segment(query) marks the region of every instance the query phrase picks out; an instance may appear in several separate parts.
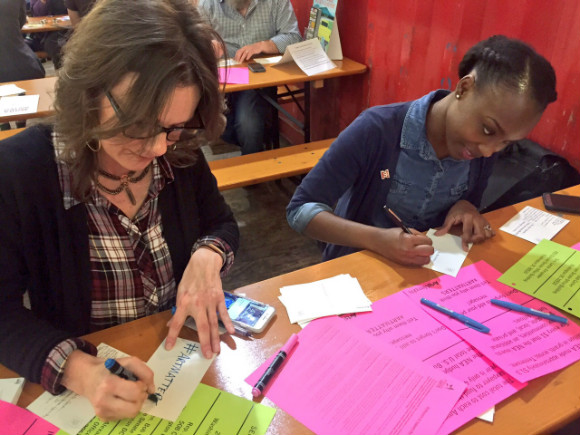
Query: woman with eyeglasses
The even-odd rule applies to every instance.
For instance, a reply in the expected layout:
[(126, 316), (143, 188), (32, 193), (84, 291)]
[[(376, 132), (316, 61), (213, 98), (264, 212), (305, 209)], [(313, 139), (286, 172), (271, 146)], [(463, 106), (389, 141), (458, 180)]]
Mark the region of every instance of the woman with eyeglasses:
[[(137, 415), (147, 395), (155, 392), (152, 371), (135, 356), (118, 360), (140, 379), (133, 383), (109, 374), (94, 345), (78, 337), (88, 333), (176, 307), (167, 333), (166, 348), (172, 348), (187, 316), (195, 318), (202, 352), (207, 358), (219, 351), (218, 314), (230, 333), (235, 332), (226, 309), (220, 276), (230, 268), (239, 242), (238, 227), (199, 148), (203, 141), (219, 138), (225, 123), (212, 40), (220, 38), (203, 21), (189, 0), (150, 0), (142, 2), (103, 0), (83, 20), (65, 48), (64, 61), (56, 86), (54, 124), (34, 126), (0, 144), (0, 349), (0, 363), (57, 395), (67, 388), (89, 398), (99, 418), (113, 420)], [(29, 303), (22, 303), (26, 292)]]

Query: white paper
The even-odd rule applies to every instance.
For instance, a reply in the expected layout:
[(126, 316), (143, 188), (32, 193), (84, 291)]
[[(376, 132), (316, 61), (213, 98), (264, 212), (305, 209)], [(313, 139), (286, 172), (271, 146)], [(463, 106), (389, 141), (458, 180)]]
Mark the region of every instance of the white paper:
[(9, 116), (16, 115), (33, 113), (37, 112), (38, 103), (39, 99), (39, 95), (26, 95), (24, 96), (8, 96), (0, 98), (0, 116)]
[(569, 223), (569, 220), (556, 216), (544, 211), (528, 206), (527, 206), (513, 217), (505, 224), (500, 229), (500, 230), (537, 244), (544, 239), (550, 240), (565, 226)]
[(19, 398), (23, 387), (26, 380), (22, 377), (14, 378), (0, 379), (0, 400), (13, 404), (17, 404)]
[(214, 359), (215, 355), (208, 360), (202, 355), (199, 343), (184, 339), (178, 338), (173, 349), (169, 351), (165, 350), (165, 340), (159, 347), (146, 364), (155, 372), (156, 394), (158, 398), (158, 403), (147, 400), (143, 406), (141, 411), (147, 414), (173, 421), (177, 419)]
[[(27, 407), (27, 409), (70, 434), (75, 434), (81, 430), (89, 421), (95, 417), (95, 413), (92, 405), (88, 399), (69, 390), (55, 397), (46, 391)], [(128, 355), (103, 343), (97, 347), (99, 357), (104, 358), (120, 358), (128, 356)]]
[(282, 58), (282, 54), (277, 56), (258, 58), (252, 59), (252, 61), (259, 63), (263, 65), (278, 63)]
[(20, 88), (14, 84), (7, 84), (9, 85), (4, 85), (0, 86), (0, 97), (8, 96), (13, 95), (17, 95), (22, 94), (26, 92), (25, 89)]
[(482, 414), (477, 417), (478, 418), (480, 419), (488, 422), (493, 423), (495, 411), (495, 407), (493, 407), (489, 409), (489, 410)]
[(278, 64), (283, 64), (293, 60), (302, 70), (306, 74), (310, 76), (335, 68), (337, 66), (332, 62), (324, 51), (318, 39), (314, 38), (305, 41), (289, 45), (286, 49), (284, 54)]
[(318, 318), (332, 315), (371, 311), (371, 302), (365, 295), (356, 278), (344, 274), (310, 283), (281, 287), (279, 299), (286, 307), (291, 323), (303, 322)]
[(238, 65), (241, 63), (232, 58), (223, 58), (218, 61), (218, 67), (229, 67), (233, 66)]
[[(423, 267), (456, 277), (468, 253), (469, 252), (463, 251), (461, 237), (456, 236), (448, 233), (441, 236), (435, 236), (436, 229), (430, 229), (426, 234), (433, 242), (434, 253), (429, 264), (423, 266)], [(467, 248), (471, 249), (472, 243), (469, 243)]]

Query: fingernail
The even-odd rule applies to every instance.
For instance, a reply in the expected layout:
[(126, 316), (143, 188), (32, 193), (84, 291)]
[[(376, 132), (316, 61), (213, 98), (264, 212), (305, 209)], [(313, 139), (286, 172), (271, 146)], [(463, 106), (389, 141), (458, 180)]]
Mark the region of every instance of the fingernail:
[(167, 339), (166, 342), (166, 350), (171, 350), (173, 347), (176, 341)]

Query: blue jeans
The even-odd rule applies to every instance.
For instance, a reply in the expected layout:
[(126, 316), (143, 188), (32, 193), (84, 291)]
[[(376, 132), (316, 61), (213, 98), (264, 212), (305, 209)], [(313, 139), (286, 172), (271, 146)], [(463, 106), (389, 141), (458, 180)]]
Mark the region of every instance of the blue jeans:
[[(248, 90), (231, 93), (227, 95), (228, 101), (227, 125), (222, 137), (223, 140), (229, 143), (235, 144), (241, 147), (242, 155), (263, 151), (264, 149), (265, 136), (267, 121), (271, 117), (272, 107), (267, 101), (262, 98), (256, 90)], [(261, 90), (269, 95), (275, 99), (276, 88), (266, 88)]]

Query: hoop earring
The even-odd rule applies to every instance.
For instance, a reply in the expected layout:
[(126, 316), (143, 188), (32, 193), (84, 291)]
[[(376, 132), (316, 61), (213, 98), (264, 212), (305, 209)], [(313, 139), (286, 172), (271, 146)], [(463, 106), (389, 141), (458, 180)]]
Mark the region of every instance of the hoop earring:
[(89, 141), (86, 141), (85, 144), (92, 152), (96, 153), (100, 151), (101, 147), (101, 143), (99, 140), (97, 148), (96, 149), (92, 146), (91, 145)]

